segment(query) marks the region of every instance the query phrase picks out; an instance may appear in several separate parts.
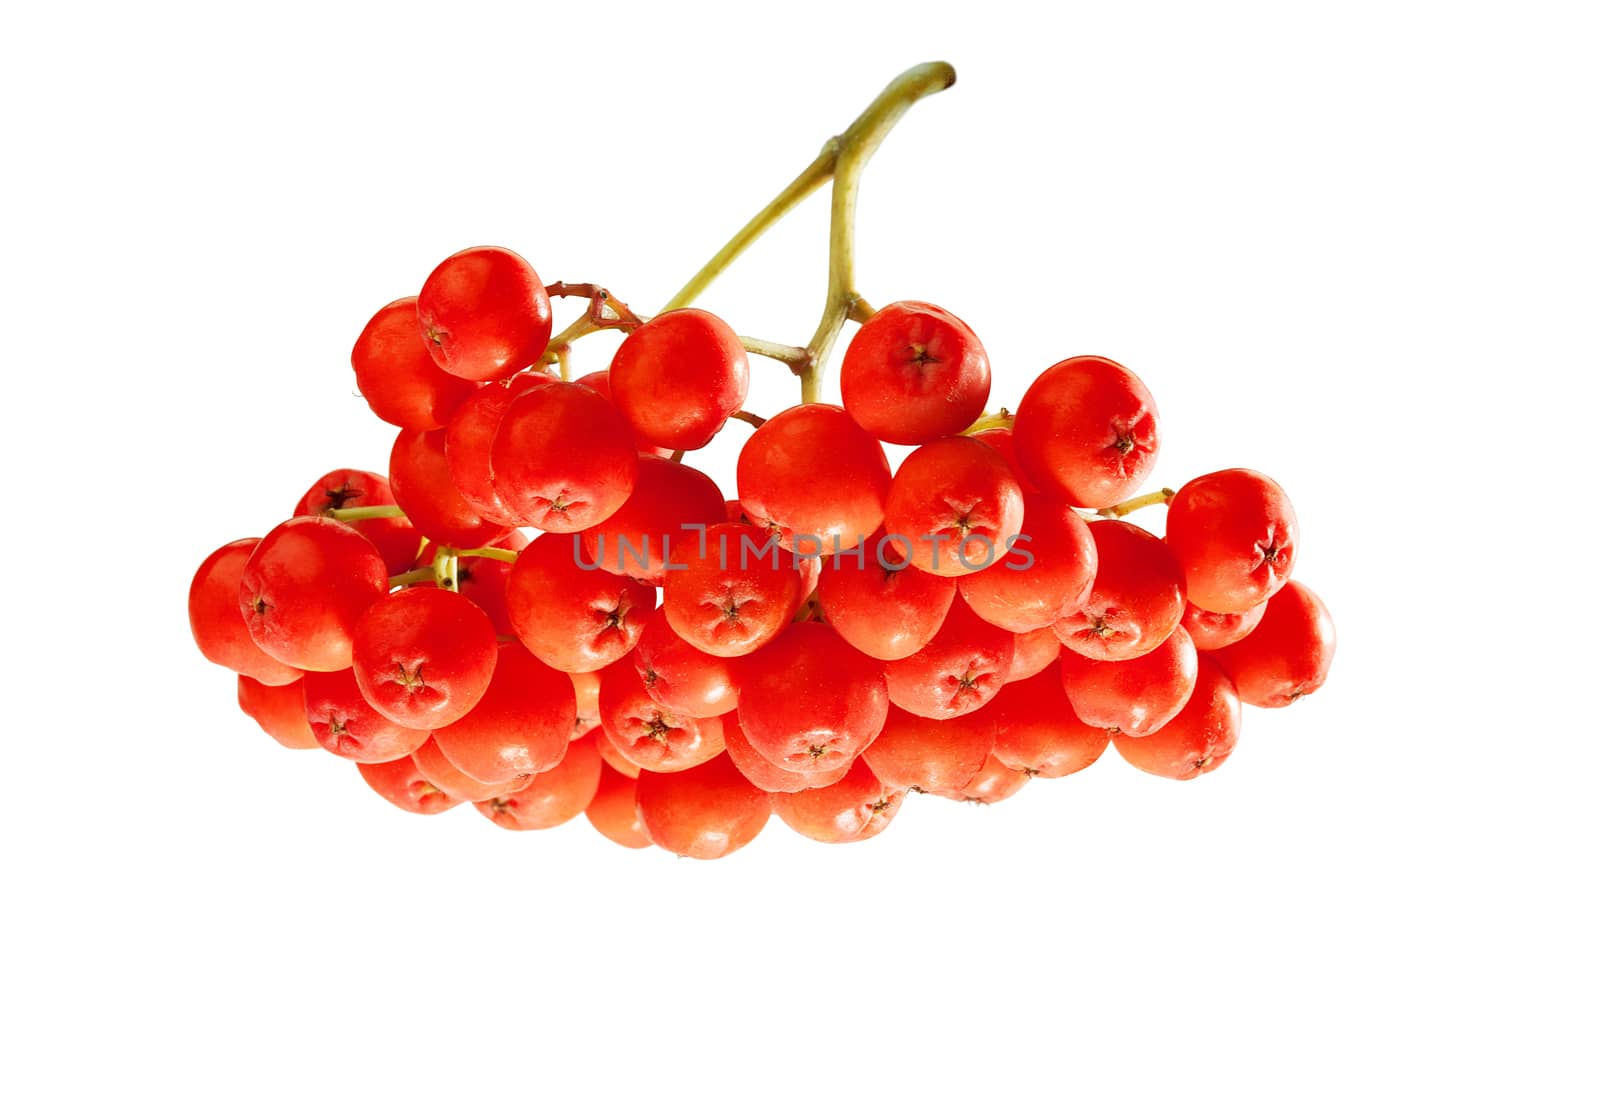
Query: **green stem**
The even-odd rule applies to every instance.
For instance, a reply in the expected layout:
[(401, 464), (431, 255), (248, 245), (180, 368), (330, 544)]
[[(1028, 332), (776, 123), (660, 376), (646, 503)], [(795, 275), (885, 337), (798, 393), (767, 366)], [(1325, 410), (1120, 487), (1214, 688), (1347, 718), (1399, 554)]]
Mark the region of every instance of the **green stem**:
[(1114, 506), (1102, 508), (1094, 511), (1099, 517), (1123, 517), (1146, 507), (1169, 503), (1176, 491), (1169, 488), (1163, 488), (1157, 491), (1134, 497)]
[(796, 177), (784, 190), (739, 230), (663, 307), (662, 312), (688, 306), (730, 265), (756, 240), (803, 200), (829, 180), (833, 172), (837, 151), (835, 139), (829, 141), (817, 158)]
[(951, 87), (956, 77), (953, 67), (940, 61), (913, 67), (894, 79), (837, 140), (830, 215), (828, 290), (822, 317), (807, 348), (811, 358), (801, 374), (803, 403), (818, 402), (828, 355), (851, 313), (871, 315), (856, 289), (854, 268), (855, 216), (859, 179), (868, 161), (891, 129), (917, 100)]
[(740, 340), (745, 350), (749, 353), (756, 354), (783, 362), (796, 374), (810, 362), (809, 354), (805, 348), (741, 336)]
[(601, 329), (592, 322), (589, 313), (585, 312), (566, 328), (551, 338), (540, 361), (541, 366), (547, 366), (552, 363), (560, 365), (562, 379), (567, 381), (569, 368), (567, 355), (570, 354), (572, 343), (582, 337)]
[(395, 505), (377, 505), (379, 506), (350, 507), (327, 511), (326, 516), (347, 522), (383, 518), (405, 518), (405, 514), (401, 508)]
[(832, 180), (829, 250), (828, 291), (823, 314), (813, 336), (804, 349), (805, 359), (790, 363), (801, 379), (803, 402), (818, 401), (826, 360), (847, 318), (863, 321), (873, 313), (854, 287), (854, 217), (860, 173), (885, 136), (914, 103), (955, 83), (954, 67), (939, 61), (912, 67), (892, 81), (844, 132), (828, 141), (817, 157), (776, 197), (731, 238), (666, 304), (663, 311), (687, 306), (768, 229), (824, 183)]
[(434, 579), (436, 573), (432, 565), (418, 568), (395, 575), (389, 576), (388, 581), (391, 586), (400, 586), (413, 584)]
[(481, 557), (514, 564), (519, 558), (519, 554), (516, 550), (490, 547), (481, 547), (470, 549), (456, 549), (455, 554), (461, 557)]
[(573, 341), (600, 330), (615, 329), (630, 331), (644, 322), (605, 288), (595, 283), (580, 283), (568, 284), (560, 280), (546, 285), (546, 293), (552, 297), (582, 297), (590, 301), (590, 308), (563, 331), (551, 338), (540, 361), (541, 367), (557, 363), (562, 381), (570, 380), (570, 354)]
[(963, 435), (971, 435), (985, 430), (997, 428), (1011, 428), (1015, 416), (1006, 408), (1002, 408), (998, 411), (987, 413), (981, 416), (965, 429), (961, 431)]

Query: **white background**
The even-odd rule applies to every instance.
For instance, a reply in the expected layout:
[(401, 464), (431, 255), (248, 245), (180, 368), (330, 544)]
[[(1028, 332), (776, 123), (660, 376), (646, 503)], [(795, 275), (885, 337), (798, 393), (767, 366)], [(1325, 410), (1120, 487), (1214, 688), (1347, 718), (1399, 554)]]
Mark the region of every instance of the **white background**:
[[(724, 7), (589, 5), (303, 7), (27, 5), (6, 15), (3, 125), (6, 540), (3, 1066), (16, 1091), (155, 1086), (172, 1090), (1232, 1090), (1594, 1090), (1596, 761), (1592, 416), (1596, 365), (1595, 38), (1576, 5), (898, 5), (853, 4)], [(279, 749), (234, 708), (234, 679), (192, 650), (183, 605), (192, 570), (215, 545), (268, 530), (324, 470), (384, 466), (391, 434), (356, 398), (347, 351), (367, 317), (460, 247), (495, 242), (525, 253), (547, 279), (598, 280), (650, 312), (904, 66), (940, 57), (956, 64), (959, 84), (913, 109), (868, 170), (860, 205), (859, 283), (870, 301), (937, 300), (979, 331), (997, 370), (993, 403), (1012, 405), (1038, 370), (1073, 353), (1105, 353), (1137, 371), (1156, 394), (1166, 432), (1154, 486), (1236, 464), (1266, 470), (1289, 489), (1303, 524), (1298, 572), (1335, 612), (1342, 644), (1329, 686), (1285, 712), (1246, 711), (1242, 745), (1223, 769), (1189, 785), (1143, 777), (1116, 758), (988, 809), (916, 799), (881, 838), (844, 849), (807, 843), (776, 822), (744, 853), (710, 865), (613, 847), (581, 820), (548, 834), (506, 834), (466, 808), (426, 820), (387, 807), (340, 761)], [(814, 199), (703, 298), (747, 335), (803, 342), (822, 303), (825, 203)], [(798, 396), (782, 367), (759, 360), (750, 406), (769, 415)], [(737, 423), (701, 463), (731, 492)], [(602, 368), (614, 336), (582, 344), (579, 368)]]

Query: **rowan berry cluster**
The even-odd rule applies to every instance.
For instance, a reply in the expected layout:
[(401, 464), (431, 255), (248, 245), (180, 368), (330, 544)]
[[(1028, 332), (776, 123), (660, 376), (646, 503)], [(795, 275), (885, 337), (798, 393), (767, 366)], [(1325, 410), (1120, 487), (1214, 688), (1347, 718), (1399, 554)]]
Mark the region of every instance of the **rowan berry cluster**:
[[(544, 829), (583, 815), (615, 843), (714, 859), (746, 845), (775, 814), (802, 835), (834, 843), (881, 833), (909, 790), (986, 803), (1089, 766), (1111, 745), (1140, 770), (1184, 780), (1217, 768), (1237, 742), (1241, 704), (1279, 707), (1322, 686), (1335, 646), (1322, 601), (1290, 577), (1299, 549), (1295, 514), (1279, 484), (1253, 470), (1218, 470), (1173, 491), (1137, 496), (1161, 446), (1152, 396), (1131, 371), (1103, 357), (1071, 357), (1042, 371), (1011, 413), (988, 414), (990, 362), (974, 331), (943, 307), (907, 300), (873, 311), (852, 292), (838, 296), (834, 331), (802, 349), (742, 338), (716, 314), (678, 305), (644, 320), (596, 285), (547, 284), (513, 251), (479, 246), (446, 258), (415, 295), (381, 308), (356, 339), (351, 364), (372, 412), (399, 428), (385, 475), (350, 469), (331, 471), (266, 536), (227, 543), (202, 562), (188, 595), (192, 630), (203, 655), (237, 673), (240, 706), (286, 747), (324, 749), (350, 761), (377, 794), (405, 810), (430, 815), (467, 802), (505, 829)], [(765, 420), (746, 410), (750, 350), (788, 363), (802, 378), (806, 401)], [(754, 427), (738, 457), (736, 498), (684, 461), (737, 417)], [(627, 332), (605, 371), (566, 379), (572, 340), (607, 326)], [(846, 315), (861, 322), (842, 357), (840, 406), (815, 401), (817, 371)], [(552, 295), (588, 299), (579, 321), (552, 340)], [(1164, 539), (1122, 518), (1160, 503), (1168, 506)], [(892, 473), (884, 443), (914, 447)]]

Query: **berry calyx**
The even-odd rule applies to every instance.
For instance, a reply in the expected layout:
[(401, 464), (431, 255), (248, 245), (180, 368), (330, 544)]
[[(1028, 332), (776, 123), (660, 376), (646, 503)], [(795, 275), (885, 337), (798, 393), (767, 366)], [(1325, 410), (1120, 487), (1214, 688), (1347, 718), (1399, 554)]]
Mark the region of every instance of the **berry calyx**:
[(988, 358), (978, 338), (966, 324), (945, 309), (919, 301), (900, 301), (881, 308), (860, 327), (848, 346), (841, 362), (840, 379), (843, 406), (857, 424), (883, 442), (917, 446), (959, 432), (981, 414), (989, 395), (991, 379)]
[(579, 709), (570, 677), (540, 662), (517, 642), (500, 642), (490, 684), (478, 703), (458, 719), (434, 730), (432, 739), (452, 765), (475, 780), (488, 784), (503, 783), (521, 775), (546, 771), (558, 764), (566, 754)]
[(860, 544), (882, 524), (891, 481), (887, 459), (879, 443), (853, 422), (841, 407), (825, 404), (795, 406), (771, 418), (748, 439), (737, 460), (739, 499), (753, 523), (770, 530), (786, 549), (825, 556)]
[(1189, 602), (1213, 613), (1243, 613), (1266, 601), (1287, 583), (1298, 551), (1298, 523), (1286, 494), (1274, 480), (1248, 469), (1229, 469), (1196, 478), (1176, 492), (1168, 507), (1165, 541), (1184, 569)]
[(795, 623), (764, 648), (742, 660), (739, 671), (740, 717), (745, 736), (756, 752), (776, 767), (799, 773), (833, 772), (846, 768), (880, 733), (890, 706), (881, 665), (855, 649), (822, 623)]
[(415, 585), (374, 603), (358, 621), (354, 636), (353, 665), (359, 687), (373, 707), (392, 721), (411, 728), (435, 730), (448, 725), (471, 711), (487, 691), (495, 669), (497, 650), (494, 628), (482, 610), (466, 598), (440, 588)]
[(1177, 780), (1189, 780), (1214, 770), (1226, 760), (1237, 744), (1241, 713), (1240, 700), (1232, 682), (1211, 655), (1200, 654), (1194, 690), (1188, 703), (1161, 729), (1145, 736), (1113, 735), (1112, 741), (1119, 754), (1141, 771)]
[(234, 541), (217, 549), (202, 562), (191, 582), (188, 599), (188, 611), (192, 635), (203, 656), (210, 661), (269, 686), (287, 685), (299, 679), (304, 670), (287, 664), (268, 653), (255, 641), (246, 616), (241, 614), (240, 587), (245, 567), (261, 539), (247, 538)]
[(456, 253), (440, 263), (425, 281), (416, 301), (416, 316), (422, 337), (435, 363), (447, 373), (473, 381), (490, 381), (504, 378), (539, 361), (549, 341), (552, 324), (550, 302), (539, 276), (522, 257), (500, 247), (475, 247)]
[(1319, 597), (1303, 584), (1292, 580), (1269, 600), (1259, 623), (1246, 637), (1215, 651), (1215, 658), (1231, 677), (1243, 702), (1259, 707), (1283, 707), (1320, 689), (1327, 679), (1337, 644), (1332, 617)]
[(555, 533), (577, 532), (601, 523), (619, 510), (635, 489), (639, 461), (630, 429), (608, 400), (591, 388), (574, 383), (554, 382), (534, 386), (515, 397), (503, 412), (490, 454), (491, 475), (499, 498), (522, 524)]
[(307, 516), (293, 518), (277, 526), (256, 544), (240, 573), (237, 606), (253, 642), (272, 659), (302, 670), (334, 672), (352, 665), (354, 629), (361, 614), (388, 591), (387, 570), (379, 551), (365, 536), (334, 519)]
[(950, 577), (981, 572), (999, 562), (1011, 549), (1022, 528), (1024, 511), (1022, 490), (1001, 455), (982, 442), (966, 437), (948, 437), (926, 444), (911, 453), (894, 475), (884, 507), (884, 533), (902, 544), (910, 562), (920, 569)]
[(639, 439), (652, 445), (691, 451), (704, 447), (745, 400), (749, 386), (749, 363), (738, 335), (721, 318), (700, 309), (688, 308), (659, 314), (629, 334), (615, 354), (610, 367), (610, 396)]
[(1084, 356), (1065, 359), (1046, 370), (1032, 383), (1018, 406), (1012, 429), (1016, 453), (1024, 473), (1044, 490), (1075, 506), (1097, 509), (1114, 505), (1133, 495), (1152, 469), (1160, 442), (1159, 418), (1150, 392), (1131, 371), (1104, 357)]
[(863, 760), (857, 760), (839, 780), (827, 786), (773, 794), (771, 800), (773, 812), (793, 830), (810, 839), (825, 843), (850, 843), (870, 838), (881, 833), (897, 814), (904, 797), (904, 789), (885, 784)]
[(406, 297), (387, 305), (374, 315), (360, 334), (350, 356), (357, 384), (373, 413), (382, 420), (402, 428), (426, 431), (445, 427), (457, 407), (474, 391), (472, 381), (440, 369), (417, 327), (417, 297)]
[(1102, 520), (1090, 524), (1098, 561), (1094, 582), (1080, 607), (1052, 624), (1063, 646), (1088, 658), (1100, 660), (1126, 660), (1146, 654), (1160, 646), (1178, 625), (1185, 604), (1183, 572), (1162, 541), (1148, 532), (1124, 521)]

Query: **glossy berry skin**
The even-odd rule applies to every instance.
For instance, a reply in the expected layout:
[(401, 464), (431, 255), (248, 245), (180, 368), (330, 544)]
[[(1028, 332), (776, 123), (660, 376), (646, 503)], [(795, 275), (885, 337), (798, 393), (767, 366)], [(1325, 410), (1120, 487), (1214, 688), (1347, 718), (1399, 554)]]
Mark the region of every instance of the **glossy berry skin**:
[(1038, 487), (1023, 470), (1016, 454), (1014, 437), (1010, 427), (994, 427), (969, 435), (974, 439), (982, 442), (995, 450), (1005, 459), (1024, 491), (1025, 495), (1032, 495), (1041, 493)]
[(642, 769), (622, 755), (599, 728), (599, 721), (596, 717), (593, 731), (577, 735), (573, 740), (584, 738), (592, 742), (607, 767), (632, 779), (636, 779)]
[(577, 532), (602, 522), (619, 510), (634, 488), (638, 470), (638, 458), (630, 429), (608, 400), (587, 386), (557, 381), (536, 386), (517, 396), (505, 410), (491, 450), (491, 470), (496, 489), (506, 507), (518, 515), (520, 524), (551, 532)]
[(392, 721), (411, 728), (433, 730), (455, 721), (474, 707), (487, 691), (496, 664), (497, 644), (493, 626), (480, 608), (455, 592), (429, 586), (411, 586), (373, 604), (359, 620), (354, 635), (353, 671), (363, 694), (376, 710)]
[(968, 437), (947, 437), (925, 444), (909, 455), (894, 475), (885, 505), (884, 528), (886, 536), (903, 538), (896, 541), (915, 567), (939, 575), (958, 578), (994, 565), (1006, 554), (1012, 538), (1020, 533), (1024, 516), (1022, 490), (1002, 457), (993, 448)]
[(561, 761), (567, 751), (577, 713), (576, 697), (569, 676), (543, 664), (517, 642), (502, 642), (499, 647), (492, 679), (482, 699), (461, 718), (434, 731), (433, 740), (447, 760), (466, 775), (485, 784), (503, 783), (523, 774), (547, 771)]
[(520, 831), (548, 829), (570, 821), (585, 811), (598, 791), (603, 764), (593, 741), (593, 734), (572, 742), (563, 760), (553, 768), (537, 775), (521, 790), (474, 804), (481, 814), (503, 828)]
[(1318, 690), (1326, 681), (1336, 649), (1336, 635), (1331, 616), (1320, 598), (1302, 583), (1291, 581), (1269, 600), (1259, 625), (1246, 637), (1215, 652), (1215, 657), (1234, 682), (1241, 701), (1257, 707), (1282, 707)]
[(1297, 554), (1298, 526), (1294, 511), (1283, 489), (1268, 477), (1247, 469), (1231, 469), (1202, 476), (1183, 486), (1169, 502), (1165, 535), (1169, 547), (1184, 569), (1190, 602), (1203, 609), (1220, 613), (1241, 613), (1266, 601), (1287, 583)]
[(266, 685), (286, 685), (300, 678), (304, 670), (283, 663), (269, 654), (257, 644), (240, 609), (240, 586), (244, 568), (261, 539), (249, 538), (234, 541), (217, 549), (202, 562), (192, 580), (188, 597), (188, 612), (192, 635), (202, 655), (208, 660)]
[(1188, 780), (1215, 769), (1230, 755), (1237, 742), (1241, 715), (1240, 701), (1232, 683), (1211, 655), (1201, 654), (1195, 689), (1190, 700), (1178, 714), (1156, 733), (1140, 737), (1119, 734), (1112, 737), (1114, 745), (1123, 758), (1144, 772), (1178, 780)]
[(1163, 542), (1143, 529), (1124, 521), (1100, 520), (1089, 524), (1099, 557), (1095, 581), (1081, 609), (1063, 617), (1053, 625), (1063, 646), (1085, 657), (1100, 660), (1126, 660), (1146, 654), (1160, 646), (1177, 627), (1185, 605), (1183, 573)]
[(448, 794), (431, 783), (423, 776), (410, 756), (403, 756), (392, 761), (376, 763), (358, 763), (357, 768), (368, 786), (392, 804), (411, 813), (433, 815), (460, 804), (462, 800)]
[(237, 604), (252, 639), (267, 654), (281, 662), (309, 671), (332, 672), (350, 667), (353, 656), (353, 636), (356, 622), (369, 606), (386, 595), (388, 585), (385, 564), (376, 547), (361, 534), (332, 519), (308, 516), (293, 518), (277, 526), (255, 546), (241, 573)]
[(1044, 371), (1031, 385), (1018, 406), (1012, 428), (1016, 456), (1026, 474), (1043, 490), (1074, 506), (1096, 509), (1112, 506), (1131, 497), (1153, 468), (1159, 446), (1159, 418), (1150, 393), (1132, 372), (1104, 357), (1084, 356), (1064, 360)]
[(959, 592), (970, 608), (988, 622), (1018, 634), (1047, 628), (1064, 615), (1079, 608), (1091, 589), (1098, 564), (1098, 552), (1088, 523), (1067, 505), (1035, 494), (1026, 500), (1024, 518), (1016, 545), (993, 566), (958, 577)]
[(703, 652), (679, 637), (663, 614), (659, 614), (646, 626), (632, 653), (633, 665), (646, 691), (659, 702), (667, 707), (693, 717), (723, 716), (734, 710), (739, 699), (735, 677), (738, 661)]
[[(853, 422), (841, 407), (820, 403), (792, 407), (772, 417), (748, 439), (737, 461), (737, 481), (740, 501), (752, 524), (772, 530), (787, 549), (825, 555), (867, 539), (882, 523), (891, 480), (887, 459), (880, 444)], [(798, 549), (794, 538), (802, 536)]]
[[(590, 388), (615, 406), (611, 396), (611, 384), (609, 370), (601, 370), (578, 377), (574, 383)], [(649, 444), (634, 436), (633, 442), (640, 456), (649, 455), (669, 458), (673, 455), (674, 449)]]
[(524, 773), (513, 777), (509, 780), (491, 784), (476, 780), (456, 768), (441, 751), (436, 741), (431, 738), (411, 754), (411, 758), (424, 778), (447, 794), (464, 801), (477, 802), (515, 793), (525, 788), (534, 777), (533, 773)]
[(1032, 776), (1026, 772), (1007, 767), (991, 754), (977, 774), (969, 782), (956, 792), (942, 795), (957, 801), (989, 805), (997, 803), (1015, 795), (1031, 781)]
[(610, 396), (639, 439), (646, 443), (671, 449), (695, 450), (704, 447), (743, 404), (749, 389), (748, 359), (738, 336), (721, 318), (700, 309), (684, 308), (658, 315), (631, 332), (618, 349), (610, 365)]
[(1057, 778), (1078, 772), (1095, 762), (1106, 750), (1111, 736), (1106, 729), (1090, 725), (1077, 718), (1066, 698), (1058, 672), (1042, 672), (1028, 679), (1007, 685), (981, 715), (997, 729), (992, 754), (1002, 764), (1035, 777)]
[(445, 432), (445, 457), (451, 481), (459, 495), (482, 520), (503, 527), (514, 527), (520, 523), (520, 517), (500, 496), (495, 484), (491, 464), (492, 448), (506, 410), (517, 396), (533, 387), (555, 382), (547, 373), (530, 372), (517, 374), (506, 381), (484, 385), (470, 395), (450, 419)]
[(740, 718), (746, 738), (759, 754), (779, 768), (802, 773), (833, 772), (847, 767), (881, 731), (890, 703), (880, 664), (856, 650), (825, 625), (815, 622), (793, 623), (777, 640), (740, 662)]
[(971, 713), (989, 702), (1007, 681), (1015, 654), (1016, 636), (979, 618), (959, 597), (952, 604), (942, 627), (932, 641), (914, 655), (883, 665), (890, 700), (903, 709), (928, 719), (950, 719)]
[(550, 302), (539, 276), (523, 258), (508, 250), (496, 247), (473, 247), (446, 258), (427, 278), (417, 298), (417, 318), (423, 338), (436, 364), (446, 372), (473, 381), (498, 380), (538, 362), (548, 345), (552, 322)]
[(842, 359), (840, 378), (843, 405), (854, 421), (870, 434), (883, 441), (905, 445), (920, 445), (961, 431), (983, 414), (991, 383), (989, 361), (979, 339), (963, 321), (941, 307), (917, 301), (899, 301), (880, 309), (855, 333)]
[(1156, 650), (1126, 661), (1100, 661), (1087, 659), (1067, 649), (1062, 652), (1060, 663), (1062, 686), (1076, 716), (1087, 723), (1130, 736), (1143, 736), (1157, 731), (1181, 710), (1193, 693), (1199, 661), (1192, 640), (1180, 625)]
[(904, 797), (904, 790), (884, 783), (863, 760), (858, 759), (840, 780), (825, 787), (773, 794), (771, 800), (773, 812), (794, 831), (813, 840), (825, 843), (850, 843), (870, 838), (882, 832), (898, 812)]
[(586, 555), (606, 571), (658, 585), (663, 581), (668, 553), (676, 546), (698, 541), (701, 529), (725, 521), (725, 504), (719, 487), (708, 475), (692, 467), (657, 456), (640, 455), (634, 491), (614, 514), (580, 533)]
[(741, 849), (756, 837), (772, 815), (768, 794), (752, 786), (723, 754), (695, 767), (675, 773), (641, 772), (637, 785), (639, 817), (652, 843), (676, 855), (699, 859), (717, 859)]
[(608, 740), (624, 758), (646, 771), (673, 772), (695, 766), (722, 752), (724, 745), (721, 717), (698, 718), (673, 711), (649, 695), (634, 668), (625, 661), (608, 667), (601, 675), (600, 705), (601, 727)]
[(598, 726), (600, 721), (599, 708), (600, 674), (594, 671), (566, 673), (574, 693), (576, 713), (576, 724), (568, 739), (574, 740)]
[(396, 501), (417, 529), (431, 541), (461, 548), (481, 547), (506, 535), (508, 528), (489, 521), (456, 489), (447, 456), (447, 430), (424, 431), (401, 430), (390, 450), (389, 482)]
[(987, 760), (997, 732), (992, 721), (980, 715), (949, 719), (928, 719), (891, 706), (883, 730), (861, 757), (884, 784), (930, 793), (955, 795), (975, 778)]
[(907, 657), (927, 646), (942, 625), (958, 589), (955, 577), (938, 575), (910, 566), (894, 541), (887, 541), (881, 531), (873, 535), (859, 551), (852, 548), (823, 560), (817, 590), (823, 613), (829, 624), (850, 644), (870, 656), (886, 662)]
[(568, 673), (594, 672), (630, 654), (642, 631), (655, 612), (655, 589), (628, 578), (578, 566), (582, 548), (575, 535), (545, 534), (523, 549), (507, 580), (507, 606), (516, 635), (533, 654), (548, 665)]
[(1218, 650), (1240, 640), (1253, 631), (1266, 611), (1266, 601), (1241, 613), (1215, 613), (1200, 609), (1191, 603), (1186, 604), (1181, 626), (1189, 632), (1197, 650), (1208, 651)]
[(333, 673), (309, 673), (304, 679), (306, 718), (319, 745), (336, 755), (362, 763), (381, 763), (398, 759), (412, 753), (428, 739), (428, 731), (404, 727), (386, 718), (372, 707), (361, 692), (351, 669)]
[(238, 679), (237, 698), (240, 709), (256, 721), (264, 731), (282, 746), (293, 749), (313, 749), (319, 746), (305, 715), (304, 688), (300, 678), (280, 686), (267, 685), (249, 676), (240, 675)]
[(1016, 634), (1016, 647), (1012, 666), (1007, 678), (1007, 684), (1032, 678), (1055, 663), (1061, 651), (1061, 643), (1050, 626), (1035, 630)]
[(705, 529), (703, 546), (698, 535), (673, 548), (672, 567), (666, 572), (663, 587), (663, 615), (679, 637), (704, 653), (726, 658), (746, 655), (770, 643), (787, 625), (802, 601), (804, 580), (793, 556), (779, 548), (764, 531), (742, 523), (722, 522)]
[(472, 382), (439, 369), (417, 327), (416, 297), (406, 297), (383, 307), (365, 326), (352, 351), (351, 360), (358, 387), (374, 414), (384, 421), (403, 428), (427, 431), (444, 427), (459, 404), (473, 392)]
[(591, 825), (602, 835), (625, 848), (638, 849), (651, 846), (651, 842), (638, 816), (637, 795), (637, 780), (622, 774), (608, 766), (603, 766), (597, 791), (584, 812)]
[(832, 785), (844, 777), (849, 769), (845, 767), (818, 771), (795, 772), (776, 766), (755, 750), (746, 737), (739, 720), (738, 713), (734, 711), (722, 717), (723, 735), (727, 754), (741, 773), (755, 786), (764, 791), (785, 793)]
[[(395, 505), (396, 501), (386, 477), (375, 473), (354, 469), (337, 469), (319, 478), (300, 499), (294, 510), (293, 516), (330, 516), (333, 512), (344, 508)], [(413, 566), (421, 546), (422, 534), (407, 518), (370, 518), (345, 523), (373, 542), (381, 554), (390, 573), (401, 573)]]

